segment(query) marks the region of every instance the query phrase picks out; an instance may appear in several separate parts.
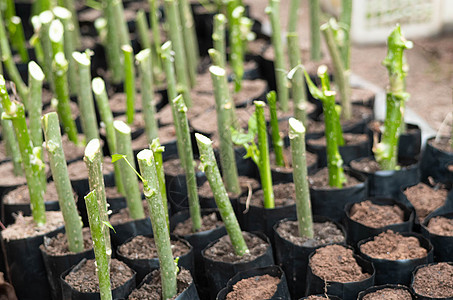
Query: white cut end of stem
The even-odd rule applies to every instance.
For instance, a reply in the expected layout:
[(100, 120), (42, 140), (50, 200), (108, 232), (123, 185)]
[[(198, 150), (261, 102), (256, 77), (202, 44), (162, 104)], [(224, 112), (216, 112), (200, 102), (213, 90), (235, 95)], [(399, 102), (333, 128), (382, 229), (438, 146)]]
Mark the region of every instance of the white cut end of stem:
[(305, 133), (305, 128), (303, 124), (303, 123), (298, 120), (294, 118), (290, 118), (288, 122), (289, 122), (290, 131), (292, 131), (295, 133), (300, 134)]
[(97, 77), (92, 80), (92, 89), (95, 94), (98, 95), (102, 94), (105, 90), (105, 84), (103, 79), (99, 77)]
[(126, 44), (127, 45), (122, 45), (121, 48), (123, 52), (125, 52), (132, 53), (133, 51), (133, 50), (131, 46)]
[(6, 84), (6, 82), (3, 75), (0, 74), (0, 87), (4, 87)]
[(199, 133), (195, 133), (195, 137), (198, 142), (205, 145), (211, 145), (212, 143), (212, 141), (207, 137)]
[(63, 52), (59, 52), (55, 55), (54, 59), (56, 64), (61, 67), (65, 67), (68, 63), (65, 57)]
[(121, 133), (125, 134), (129, 134), (131, 133), (131, 129), (130, 128), (127, 124), (122, 121), (118, 120), (115, 120), (113, 123), (115, 130), (119, 131)]
[(52, 42), (59, 42), (63, 40), (64, 33), (64, 29), (63, 25), (60, 20), (56, 19), (58, 20), (53, 20), (49, 28), (49, 38), (50, 38)]
[(326, 65), (320, 65), (317, 71), (318, 76), (323, 74), (327, 73), (328, 68), (327, 67)]
[(151, 52), (149, 48), (145, 49), (144, 49), (139, 52), (136, 56), (136, 60), (140, 62), (149, 58)]
[(327, 97), (331, 96), (335, 96), (336, 94), (336, 92), (334, 91), (326, 91), (324, 92), (325, 96), (329, 96)]
[(47, 11), (42, 12), (39, 16), (40, 23), (43, 24), (50, 23), (52, 21), (53, 17), (53, 15), (51, 11), (49, 10), (45, 10)]
[(149, 149), (143, 149), (145, 150), (141, 150), (137, 155), (137, 159), (140, 161), (146, 161), (148, 165), (149, 165), (153, 156), (153, 151), (152, 151)]
[(32, 61), (28, 63), (28, 71), (31, 76), (36, 80), (39, 81), (43, 81), (45, 77), (45, 76), (41, 68), (36, 62)]
[(266, 106), (265, 102), (259, 100), (255, 100), (254, 103), (255, 107), (264, 107)]
[(32, 25), (35, 31), (35, 32), (39, 31), (39, 30), (41, 27), (41, 22), (39, 16), (36, 16), (36, 15), (32, 17), (31, 20)]
[(73, 52), (72, 55), (73, 59), (79, 64), (86, 66), (90, 66), (91, 61), (90, 60), (89, 56), (84, 52), (83, 53), (79, 52)]
[(161, 46), (162, 52), (167, 51), (169, 50), (167, 49), (171, 49), (172, 45), (171, 41), (168, 41), (166, 42)]
[(99, 139), (92, 139), (87, 145), (84, 152), (85, 157), (86, 157), (91, 160), (95, 157), (96, 153), (100, 151), (101, 148)]
[(245, 10), (243, 6), (239, 6), (235, 8), (232, 13), (232, 17), (236, 19), (240, 18), (243, 14)]
[(59, 6), (58, 6), (53, 9), (53, 11), (54, 15), (59, 18), (62, 19), (70, 19), (72, 17), (72, 13), (67, 9), (63, 7)]
[(95, 28), (99, 31), (102, 29), (106, 28), (107, 26), (107, 20), (104, 18), (99, 18), (95, 20), (94, 24)]
[(211, 74), (218, 76), (224, 76), (226, 75), (226, 71), (222, 67), (216, 66), (215, 67), (214, 65), (209, 67), (209, 72), (210, 70)]
[(213, 17), (216, 17), (214, 18), (224, 24), (226, 22), (226, 18), (224, 14), (217, 14)]
[(17, 16), (12, 16), (14, 17), (11, 17), (10, 21), (15, 25), (17, 26), (17, 25), (21, 24), (21, 18)]

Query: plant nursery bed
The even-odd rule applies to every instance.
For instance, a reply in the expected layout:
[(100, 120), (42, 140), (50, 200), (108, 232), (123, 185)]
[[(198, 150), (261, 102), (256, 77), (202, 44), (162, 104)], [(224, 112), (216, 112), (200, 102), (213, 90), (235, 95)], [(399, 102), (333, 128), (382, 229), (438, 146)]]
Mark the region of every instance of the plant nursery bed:
[(446, 201), (448, 192), (445, 188), (439, 187), (433, 188), (424, 183), (420, 183), (416, 185), (408, 188), (403, 192), (409, 201), (414, 207), (418, 218), (421, 223), (432, 212), (444, 205)]
[(266, 274), (266, 275), (251, 277), (252, 278), (243, 279), (235, 284), (232, 291), (226, 295), (226, 300), (241, 300), (264, 299), (270, 299), (275, 293), (277, 289), (277, 286), (281, 279)]
[(399, 206), (395, 205), (380, 205), (374, 204), (368, 200), (359, 203), (355, 203), (351, 208), (349, 212), (350, 218), (355, 221), (372, 228), (378, 228), (390, 225), (404, 222), (404, 212)]
[(324, 245), (344, 242), (345, 238), (343, 233), (334, 223), (330, 222), (314, 222), (313, 226), (314, 236), (313, 238), (301, 237), (299, 234), (298, 224), (297, 221), (287, 221), (285, 222), (281, 222), (276, 229), (276, 232), (282, 237), (294, 244), (298, 246), (305, 247), (318, 247)]

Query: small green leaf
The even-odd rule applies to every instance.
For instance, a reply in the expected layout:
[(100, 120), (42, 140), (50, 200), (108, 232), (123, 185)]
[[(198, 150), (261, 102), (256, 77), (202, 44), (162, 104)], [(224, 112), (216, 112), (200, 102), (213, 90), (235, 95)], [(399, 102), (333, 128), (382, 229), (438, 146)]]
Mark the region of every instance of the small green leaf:
[(115, 234), (116, 232), (114, 228), (110, 223), (106, 221), (102, 221), (103, 224), (108, 227), (114, 231)]
[(176, 273), (176, 275), (178, 275), (180, 271), (178, 264), (179, 264), (179, 259), (180, 257), (179, 256), (175, 258), (174, 261), (176, 268), (175, 267)]
[(250, 118), (248, 122), (248, 132), (253, 136), (253, 140), (258, 133), (258, 130), (256, 114), (254, 113)]
[(117, 154), (113, 154), (112, 157), (112, 163), (116, 163), (115, 162), (120, 160), (127, 157), (125, 156), (127, 155)]
[(310, 93), (314, 96), (313, 97), (319, 100), (324, 100), (325, 98), (322, 92), (317, 87), (313, 82), (310, 77), (306, 70), (304, 68), (304, 72), (307, 84), (309, 88)]

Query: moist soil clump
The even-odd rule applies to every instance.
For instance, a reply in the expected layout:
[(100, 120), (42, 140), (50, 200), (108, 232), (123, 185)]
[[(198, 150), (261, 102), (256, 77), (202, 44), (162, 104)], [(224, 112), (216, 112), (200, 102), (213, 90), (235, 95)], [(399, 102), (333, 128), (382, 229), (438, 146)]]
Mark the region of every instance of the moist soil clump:
[[(212, 213), (207, 215), (202, 216), (202, 225), (199, 231), (197, 232), (200, 232), (214, 229), (223, 226), (223, 222), (220, 220), (218, 220), (216, 213)], [(177, 224), (174, 230), (173, 229), (173, 234), (181, 236), (189, 235), (193, 233), (192, 230), (192, 222), (191, 218), (189, 218), (183, 222)]]
[[(152, 278), (151, 282), (143, 284), (139, 289), (135, 290), (129, 295), (128, 300), (162, 300), (161, 294), (162, 292), (160, 270), (156, 270), (152, 272)], [(186, 289), (193, 281), (189, 271), (185, 269), (182, 269), (177, 276), (177, 295), (170, 299), (174, 299)]]
[(270, 299), (275, 293), (277, 289), (280, 279), (266, 274), (262, 276), (255, 276), (247, 279), (243, 279), (236, 283), (233, 287), (233, 291), (227, 294), (226, 300), (245, 300), (266, 299)]
[[(91, 259), (92, 260), (86, 260), (79, 269), (71, 271), (64, 279), (72, 288), (80, 292), (89, 293), (93, 293), (100, 292), (99, 288), (99, 284), (98, 277), (96, 273), (96, 269), (95, 260)], [(134, 273), (126, 264), (116, 259), (112, 259), (110, 266), (110, 274), (111, 288), (112, 290), (122, 285), (132, 278)]]
[(370, 277), (371, 275), (363, 272), (353, 255), (353, 250), (340, 245), (329, 245), (316, 250), (315, 254), (310, 258), (310, 266), (314, 275), (315, 275), (326, 281), (339, 282), (343, 283), (361, 281)]
[[(118, 252), (123, 256), (130, 259), (149, 259), (158, 258), (157, 248), (155, 242), (154, 238), (149, 237), (145, 236), (136, 236), (130, 241), (122, 245), (118, 248)], [(185, 255), (191, 249), (186, 244), (179, 240), (171, 240), (171, 246), (173, 257), (179, 257)]]
[(14, 174), (14, 170), (13, 163), (11, 162), (6, 162), (1, 164), (0, 165), (0, 174), (2, 174), (1, 179), (1, 186), (6, 187), (13, 186), (22, 185), (27, 183), (25, 176), (26, 175), (16, 176)]
[(416, 293), (422, 296), (434, 298), (449, 298), (453, 297), (453, 266), (448, 263), (439, 263), (437, 264), (431, 265), (423, 267), (417, 270), (415, 274), (412, 286)]
[[(245, 176), (239, 176), (238, 178), (241, 190), (243, 193), (248, 191), (250, 187), (252, 189), (250, 190), (255, 190), (259, 188), (260, 184), (256, 179)], [(213, 198), (214, 196), (210, 187), (209, 182), (210, 181), (206, 181), (198, 188), (198, 192), (199, 196), (206, 198)], [(230, 198), (236, 196), (228, 192), (228, 194)]]
[(257, 258), (264, 254), (269, 246), (267, 242), (257, 236), (251, 234), (247, 232), (243, 232), (243, 236), (245, 240), (247, 246), (249, 250), (249, 253), (247, 253), (242, 256), (238, 256), (234, 254), (234, 250), (228, 235), (222, 237), (214, 244), (209, 248), (204, 251), (205, 256), (210, 259), (216, 261), (220, 261), (230, 263), (243, 263), (247, 262), (252, 261)]
[[(17, 188), (6, 194), (3, 200), (4, 204), (29, 204), (30, 200), (28, 186), (24, 185)], [(53, 181), (47, 184), (46, 192), (44, 195), (44, 200), (47, 202), (58, 201), (58, 195), (55, 184)]]
[(14, 224), (10, 225), (5, 229), (1, 233), (3, 239), (7, 241), (12, 240), (17, 240), (42, 235), (48, 233), (57, 229), (64, 226), (64, 220), (61, 211), (46, 211), (46, 223), (38, 227), (34, 221), (32, 216), (24, 217), (21, 213), (17, 216)]
[[(335, 187), (330, 187), (329, 185), (328, 174), (328, 168), (324, 168), (315, 173), (315, 174), (308, 177), (308, 180), (311, 188), (333, 189), (338, 189)], [(358, 180), (358, 179), (345, 173), (345, 176), (347, 180), (345, 184), (343, 184), (343, 188), (348, 187), (352, 187), (362, 182)]]
[(411, 294), (407, 290), (401, 289), (384, 288), (384, 289), (379, 290), (368, 294), (363, 297), (362, 300), (383, 300), (381, 299), (390, 300), (412, 300), (412, 298)]
[(351, 161), (350, 164), (352, 168), (363, 172), (370, 173), (374, 173), (381, 170), (381, 169), (379, 165), (374, 159), (370, 158), (365, 158), (358, 161)]
[(443, 137), (439, 139), (438, 140), (434, 139), (428, 141), (429, 144), (437, 149), (448, 153), (452, 153), (453, 151), (452, 146), (451, 148), (450, 138), (446, 137)]
[(404, 193), (409, 201), (413, 205), (419, 220), (421, 224), (426, 217), (426, 216), (438, 208), (444, 205), (446, 200), (448, 191), (442, 188), (433, 188), (423, 183), (419, 183), (419, 184), (409, 187), (404, 191)]
[[(365, 134), (360, 134), (344, 133), (343, 135), (344, 141), (344, 145), (357, 145), (367, 141), (369, 137)], [(309, 139), (307, 144), (321, 146), (326, 146), (326, 139), (324, 135), (323, 137), (322, 137), (318, 139)]]
[[(63, 256), (68, 254), (72, 254), (74, 252), (69, 251), (69, 247), (67, 238), (66, 234), (62, 233), (58, 233), (57, 235), (51, 238), (44, 238), (44, 243), (39, 247), (44, 251), (51, 256)], [(90, 228), (86, 227), (82, 229), (84, 250), (85, 251), (92, 249), (93, 242), (91, 237)]]
[(350, 218), (355, 221), (369, 227), (374, 228), (379, 228), (387, 226), (393, 224), (404, 223), (404, 212), (399, 206), (395, 205), (380, 205), (374, 204), (369, 200), (367, 200), (359, 203), (356, 203), (351, 207), (350, 212)]
[[(273, 186), (274, 196), (275, 207), (280, 207), (292, 205), (295, 203), (295, 188), (294, 183), (284, 183)], [(250, 199), (250, 205), (258, 207), (264, 207), (264, 192), (262, 189), (253, 193)], [(240, 197), (240, 202), (245, 204), (247, 200), (247, 197)]]
[(441, 236), (453, 236), (453, 220), (445, 217), (439, 216), (431, 218), (427, 227), (429, 231), (431, 234), (435, 234)]
[[(293, 172), (292, 163), (292, 156), (291, 149), (292, 148), (288, 147), (283, 149), (283, 155), (285, 163), (285, 167), (280, 166), (276, 165), (275, 158), (275, 154), (273, 151), (269, 154), (271, 166), (272, 169), (279, 172), (291, 173)], [(313, 153), (306, 151), (306, 161), (307, 167), (311, 166), (317, 163), (317, 155)]]
[(294, 244), (301, 247), (316, 247), (329, 244), (340, 243), (345, 240), (343, 233), (334, 223), (330, 222), (317, 223), (313, 223), (314, 238), (310, 239), (306, 237), (300, 237), (298, 229), (298, 221), (287, 221), (285, 222), (281, 222), (276, 229), (277, 232), (280, 236)]
[(415, 237), (409, 236), (410, 237), (405, 237), (398, 233), (394, 233), (392, 230), (388, 230), (380, 234), (373, 239), (361, 245), (360, 248), (361, 252), (375, 259), (396, 260), (415, 259), (422, 258), (427, 256), (427, 250), (420, 246), (419, 240)]

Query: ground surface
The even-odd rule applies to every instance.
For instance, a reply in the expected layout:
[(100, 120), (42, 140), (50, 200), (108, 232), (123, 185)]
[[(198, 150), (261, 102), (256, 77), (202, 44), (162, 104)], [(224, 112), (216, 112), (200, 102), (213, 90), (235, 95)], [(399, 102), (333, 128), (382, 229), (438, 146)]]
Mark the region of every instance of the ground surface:
[[(407, 105), (427, 122), (433, 129), (437, 130), (448, 113), (453, 110), (452, 100), (453, 56), (453, 32), (432, 38), (413, 40), (414, 48), (407, 51), (407, 60), (410, 68), (407, 78), (407, 91), (412, 95)], [(386, 44), (365, 46), (353, 45), (351, 52), (351, 71), (382, 88), (386, 87), (388, 80), (387, 71), (381, 64), (386, 54)], [(309, 26), (308, 1), (304, 0), (300, 12), (298, 31), (301, 43), (301, 47), (305, 54), (305, 59), (309, 58)], [(264, 11), (268, 1), (264, 0), (244, 0), (252, 6), (251, 15), (268, 25), (268, 18)], [(289, 0), (281, 0), (281, 25), (286, 29)], [(328, 56), (325, 46), (323, 44), (323, 53)]]

